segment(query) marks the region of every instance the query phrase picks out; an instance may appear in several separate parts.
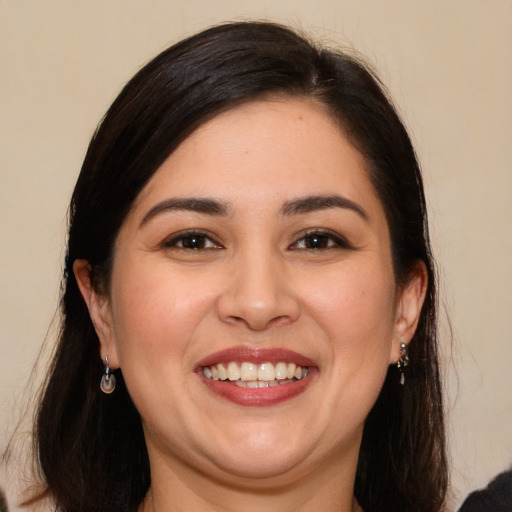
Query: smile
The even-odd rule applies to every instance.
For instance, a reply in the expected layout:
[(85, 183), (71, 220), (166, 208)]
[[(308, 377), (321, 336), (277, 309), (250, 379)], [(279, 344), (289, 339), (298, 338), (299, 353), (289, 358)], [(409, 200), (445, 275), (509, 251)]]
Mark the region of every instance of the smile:
[(240, 363), (232, 361), (227, 363), (220, 363), (204, 367), (202, 371), (204, 377), (217, 381), (222, 381), (231, 382), (237, 386), (249, 388), (262, 388), (288, 384), (300, 381), (308, 375), (308, 367), (294, 364), (296, 363), (279, 362), (275, 363), (267, 362), (262, 363), (244, 362)]
[(297, 352), (281, 348), (238, 346), (212, 353), (197, 363), (195, 372), (208, 390), (222, 400), (226, 400), (237, 405), (253, 407), (262, 407), (273, 406), (287, 402), (301, 395), (314, 384), (318, 375), (318, 366), (315, 361)]

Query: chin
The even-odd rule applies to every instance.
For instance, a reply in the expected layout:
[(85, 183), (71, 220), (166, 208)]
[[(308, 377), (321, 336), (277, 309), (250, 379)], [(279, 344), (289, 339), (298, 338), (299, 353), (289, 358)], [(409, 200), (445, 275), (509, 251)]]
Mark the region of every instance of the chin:
[(266, 479), (271, 479), (273, 484), (279, 482), (284, 483), (298, 471), (304, 471), (308, 465), (315, 466), (307, 461), (308, 457), (311, 453), (311, 448), (306, 445), (302, 436), (301, 443), (294, 442), (287, 432), (284, 436), (281, 432), (280, 435), (274, 436), (269, 435), (246, 438), (244, 442), (234, 442), (225, 451), (220, 448), (211, 459), (217, 468), (224, 473), (240, 478), (254, 481), (254, 486), (262, 485)]
[(285, 485), (296, 480), (296, 473), (308, 472), (297, 458), (286, 460), (277, 460), (272, 457), (268, 457), (268, 452), (264, 460), (248, 461), (247, 458), (229, 461), (224, 459), (217, 467), (225, 476), (226, 481), (233, 485), (233, 478), (238, 479), (238, 484), (250, 488), (267, 488)]

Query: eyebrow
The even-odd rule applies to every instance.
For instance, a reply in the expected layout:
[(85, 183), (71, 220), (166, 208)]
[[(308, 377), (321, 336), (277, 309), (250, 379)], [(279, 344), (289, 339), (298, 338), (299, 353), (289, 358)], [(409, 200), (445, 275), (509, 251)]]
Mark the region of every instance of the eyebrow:
[[(168, 212), (177, 211), (187, 211), (214, 216), (228, 216), (232, 209), (228, 203), (216, 199), (206, 198), (169, 198), (152, 207), (145, 215), (140, 224), (141, 227), (157, 216)], [(353, 211), (366, 221), (368, 221), (368, 216), (362, 207), (355, 202), (345, 197), (338, 195), (332, 195), (324, 196), (316, 195), (298, 198), (285, 202), (281, 208), (282, 214), (286, 216), (301, 215), (317, 211), (335, 208), (349, 209)]]
[(282, 213), (286, 216), (299, 215), (327, 209), (338, 208), (347, 209), (353, 211), (366, 221), (368, 221), (368, 216), (364, 209), (357, 203), (345, 197), (338, 195), (333, 195), (321, 196), (315, 195), (294, 199), (283, 204)]
[(226, 216), (230, 213), (230, 208), (228, 204), (219, 200), (207, 198), (169, 198), (152, 207), (145, 215), (140, 224), (141, 227), (157, 216), (166, 212), (179, 211), (186, 211), (215, 216)]

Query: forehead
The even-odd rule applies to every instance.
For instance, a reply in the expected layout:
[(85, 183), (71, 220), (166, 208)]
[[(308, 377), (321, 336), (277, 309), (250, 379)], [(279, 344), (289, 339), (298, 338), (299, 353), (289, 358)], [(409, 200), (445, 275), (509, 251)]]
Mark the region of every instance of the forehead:
[(139, 195), (133, 209), (137, 208), (145, 203), (164, 199), (168, 196), (215, 196), (230, 202), (259, 205), (272, 201), (286, 201), (290, 196), (341, 193), (358, 202), (377, 197), (366, 173), (364, 159), (343, 134), (336, 121), (329, 115), (324, 107), (306, 99), (281, 97), (246, 103), (220, 114), (202, 125), (178, 146), (157, 171)]

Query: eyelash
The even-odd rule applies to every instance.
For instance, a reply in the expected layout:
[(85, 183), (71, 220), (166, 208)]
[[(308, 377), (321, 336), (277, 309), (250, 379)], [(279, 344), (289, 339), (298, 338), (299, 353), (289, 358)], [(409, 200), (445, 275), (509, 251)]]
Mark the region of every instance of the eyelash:
[[(217, 249), (221, 249), (222, 247), (219, 243), (214, 240), (212, 236), (202, 231), (197, 231), (193, 230), (191, 231), (187, 231), (174, 236), (171, 238), (164, 241), (163, 246), (165, 248), (178, 248), (182, 250), (193, 251)], [(195, 238), (201, 240), (211, 245), (210, 247), (188, 247), (182, 244), (187, 240), (190, 242)], [(181, 242), (181, 246), (177, 245)]]
[[(302, 234), (300, 238), (294, 242), (290, 248), (292, 250), (305, 250), (313, 252), (316, 251), (322, 251), (336, 249), (354, 249), (354, 247), (343, 237), (336, 233), (329, 230), (321, 229), (313, 229)], [(297, 247), (299, 243), (305, 243), (309, 239), (310, 243), (314, 238), (319, 239), (323, 242), (326, 242), (328, 245), (324, 247)]]
[[(354, 249), (354, 247), (342, 236), (329, 230), (321, 229), (313, 229), (306, 232), (289, 247), (290, 250), (304, 250), (312, 252), (330, 250), (338, 248), (345, 249)], [(193, 251), (198, 251), (216, 249), (221, 249), (223, 248), (212, 236), (205, 232), (192, 230), (180, 233), (163, 242), (163, 248), (178, 248), (182, 250)], [(307, 242), (319, 243), (321, 245), (326, 244), (325, 246), (315, 247), (306, 247)], [(199, 245), (207, 244), (207, 247), (191, 247), (194, 237)], [(298, 247), (301, 243), (304, 247)]]

